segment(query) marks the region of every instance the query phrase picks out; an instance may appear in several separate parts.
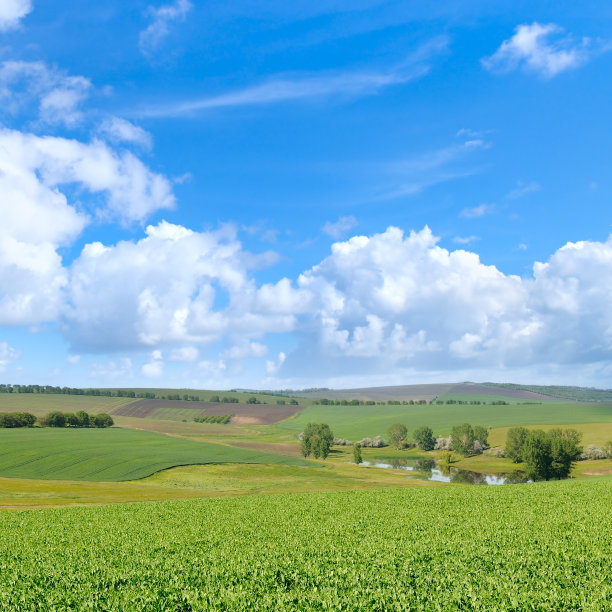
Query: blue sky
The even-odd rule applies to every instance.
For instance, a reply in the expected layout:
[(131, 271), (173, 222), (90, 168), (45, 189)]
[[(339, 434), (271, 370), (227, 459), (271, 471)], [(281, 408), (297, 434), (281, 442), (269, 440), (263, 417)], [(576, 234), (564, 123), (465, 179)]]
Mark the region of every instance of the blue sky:
[(94, 386), (130, 386), (290, 388), (467, 380), (612, 386), (611, 121), (612, 7), (602, 2), (341, 2), (103, 2), (0, 0), (0, 377), (4, 382)]

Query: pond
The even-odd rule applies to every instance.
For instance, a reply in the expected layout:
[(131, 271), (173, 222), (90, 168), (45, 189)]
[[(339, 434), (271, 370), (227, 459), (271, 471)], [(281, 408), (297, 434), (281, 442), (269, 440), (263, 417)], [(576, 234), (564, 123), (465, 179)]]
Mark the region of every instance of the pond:
[(389, 469), (401, 469), (411, 472), (410, 477), (418, 479), (451, 483), (496, 485), (524, 483), (529, 482), (524, 472), (519, 471), (503, 474), (490, 474), (465, 470), (451, 466), (441, 466), (431, 459), (417, 459), (413, 460), (399, 459), (391, 459), (377, 460), (365, 461), (360, 465)]

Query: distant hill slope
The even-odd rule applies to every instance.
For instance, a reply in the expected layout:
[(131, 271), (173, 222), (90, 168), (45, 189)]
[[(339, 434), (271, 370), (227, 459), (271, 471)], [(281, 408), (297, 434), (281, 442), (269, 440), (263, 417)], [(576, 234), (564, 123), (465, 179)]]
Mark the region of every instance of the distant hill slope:
[(401, 400), (425, 400), (429, 401), (443, 395), (456, 394), (499, 396), (520, 400), (531, 401), (543, 401), (555, 399), (549, 395), (545, 395), (519, 386), (515, 388), (508, 388), (486, 383), (486, 384), (465, 382), (461, 383), (449, 383), (393, 386), (332, 390), (319, 389), (311, 391), (295, 392), (296, 396), (315, 399), (325, 398), (330, 399), (353, 399), (378, 401)]
[(555, 399), (559, 398), (562, 399), (584, 402), (612, 403), (612, 389), (601, 389), (571, 386), (553, 386), (525, 385), (506, 383), (484, 383), (488, 386), (493, 387), (497, 387), (506, 391), (511, 390), (522, 391), (522, 390), (535, 392)]

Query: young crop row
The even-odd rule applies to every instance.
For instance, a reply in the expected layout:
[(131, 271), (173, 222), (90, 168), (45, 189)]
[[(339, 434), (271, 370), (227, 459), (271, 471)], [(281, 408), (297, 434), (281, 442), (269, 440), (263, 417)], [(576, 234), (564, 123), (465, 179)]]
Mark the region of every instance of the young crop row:
[(609, 555), (612, 548), (612, 490), (609, 479), (498, 487), (460, 487), (270, 496), (157, 503), (0, 514), (0, 609), (303, 610), (455, 610), (605, 610), (612, 608), (612, 575), (609, 570)]

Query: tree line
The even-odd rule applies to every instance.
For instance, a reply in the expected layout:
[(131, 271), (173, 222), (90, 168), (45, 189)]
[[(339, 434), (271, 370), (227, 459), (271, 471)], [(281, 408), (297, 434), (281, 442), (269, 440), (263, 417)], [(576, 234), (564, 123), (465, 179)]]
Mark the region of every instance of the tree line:
[(41, 427), (48, 427), (105, 428), (114, 425), (114, 421), (110, 415), (103, 413), (92, 415), (84, 411), (79, 411), (75, 413), (54, 411), (41, 417), (37, 417), (31, 413), (23, 412), (0, 413), (0, 428), (12, 428), (33, 427), (37, 424)]

